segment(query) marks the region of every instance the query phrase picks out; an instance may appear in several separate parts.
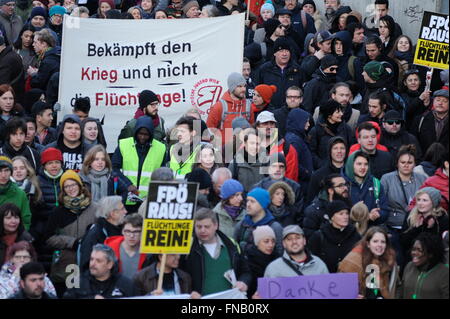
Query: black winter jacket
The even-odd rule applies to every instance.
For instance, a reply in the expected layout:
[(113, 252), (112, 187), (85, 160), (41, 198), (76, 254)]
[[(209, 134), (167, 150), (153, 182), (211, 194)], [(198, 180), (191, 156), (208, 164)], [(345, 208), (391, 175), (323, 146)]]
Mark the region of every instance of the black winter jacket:
[(316, 107), (326, 102), (329, 98), (330, 91), (333, 86), (336, 82), (336, 77), (331, 78), (323, 73), (321, 69), (317, 69), (313, 75), (311, 80), (306, 83), (304, 89), (304, 96), (303, 103), (304, 109), (312, 115)]
[(329, 203), (326, 191), (321, 191), (314, 199), (311, 204), (305, 208), (304, 215), (305, 216), (302, 227), (305, 233), (306, 238), (308, 239), (312, 236), (314, 232), (320, 229), (321, 225), (329, 221), (324, 217), (327, 210), (327, 207)]
[(55, 72), (59, 72), (60, 68), (61, 48), (57, 46), (47, 51), (44, 55), (44, 57), (40, 63), (38, 71), (35, 75), (32, 76), (30, 84), (32, 88), (38, 88), (46, 90), (48, 82), (49, 82), (50, 78)]

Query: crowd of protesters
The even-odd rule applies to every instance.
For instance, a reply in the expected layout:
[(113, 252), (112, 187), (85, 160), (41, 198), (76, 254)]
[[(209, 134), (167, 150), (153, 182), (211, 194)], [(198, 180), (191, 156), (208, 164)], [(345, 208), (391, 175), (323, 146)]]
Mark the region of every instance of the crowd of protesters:
[[(209, 18), (247, 12), (247, 4), (240, 0), (83, 0), (0, 0), (0, 297), (18, 299), (91, 298), (99, 299), (151, 295), (191, 294), (191, 299), (236, 287), (250, 298), (260, 298), (256, 278), (312, 275), (345, 272), (358, 273), (359, 299), (402, 298), (407, 299), (448, 298), (448, 227), (449, 191), (448, 70), (436, 70), (427, 81), (427, 67), (412, 64), (416, 42), (406, 36), (389, 11), (389, 0), (375, 0), (373, 13), (360, 13), (338, 0), (324, 0), (325, 12), (321, 13), (313, 0), (251, 1), (245, 25), (243, 71), (229, 75), (225, 94), (211, 108), (206, 119), (195, 109), (189, 109), (170, 127), (159, 113), (160, 100), (154, 87), (139, 93), (139, 107), (122, 129), (114, 153), (108, 153), (101, 120), (89, 116), (90, 98), (76, 98), (72, 113), (56, 123), (63, 16), (100, 19), (174, 19)], [(162, 255), (142, 254), (139, 249), (150, 181), (184, 180), (199, 183), (192, 248), (189, 255)], [(69, 285), (73, 264), (79, 267), (78, 285)], [(159, 272), (164, 271), (162, 288), (158, 286)]]

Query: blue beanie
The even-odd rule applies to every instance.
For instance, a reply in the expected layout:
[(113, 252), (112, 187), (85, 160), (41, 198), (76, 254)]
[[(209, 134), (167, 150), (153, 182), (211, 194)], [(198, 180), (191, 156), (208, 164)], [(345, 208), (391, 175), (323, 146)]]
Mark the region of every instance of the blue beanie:
[(47, 12), (47, 10), (41, 7), (34, 7), (31, 12), (30, 15), (30, 21), (36, 16), (41, 16), (45, 18), (46, 19), (48, 17)]
[(268, 1), (262, 5), (260, 10), (260, 14), (263, 12), (261, 11), (268, 10), (272, 11), (273, 15), (275, 15), (275, 9), (273, 5), (270, 1)]
[(221, 191), (220, 196), (222, 200), (226, 200), (230, 198), (233, 195), (239, 192), (243, 192), (244, 190), (243, 185), (238, 181), (233, 179), (229, 179), (224, 182), (221, 188)]
[(247, 197), (252, 197), (256, 199), (259, 203), (262, 208), (265, 209), (269, 206), (270, 202), (270, 196), (268, 191), (262, 188), (258, 187), (257, 187), (247, 194)]
[(58, 5), (54, 5), (49, 11), (49, 15), (51, 18), (54, 14), (58, 14), (62, 16), (67, 12), (66, 8), (63, 7)]

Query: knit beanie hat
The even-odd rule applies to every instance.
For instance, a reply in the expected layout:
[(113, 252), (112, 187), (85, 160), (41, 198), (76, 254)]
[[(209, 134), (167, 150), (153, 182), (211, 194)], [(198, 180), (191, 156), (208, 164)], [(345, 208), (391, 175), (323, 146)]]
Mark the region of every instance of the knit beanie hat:
[(229, 92), (233, 92), (239, 85), (246, 85), (246, 81), (242, 74), (235, 72), (234, 72), (229, 75), (227, 80), (228, 88)]
[(258, 226), (253, 232), (254, 245), (258, 245), (259, 241), (266, 238), (271, 238), (276, 239), (275, 233), (271, 227), (267, 225), (262, 225), (264, 226)]
[(249, 122), (245, 118), (241, 117), (236, 117), (238, 118), (233, 119), (232, 124), (232, 129), (234, 130), (240, 128), (242, 129), (251, 128), (251, 126)]
[(266, 104), (270, 103), (271, 99), (273, 95), (277, 90), (277, 87), (274, 85), (270, 85), (263, 84), (256, 86), (255, 89), (261, 96)]
[(441, 195), (440, 191), (433, 187), (426, 187), (419, 190), (418, 190), (416, 194), (420, 192), (422, 193), (424, 192), (428, 194), (433, 204), (433, 207), (436, 208), (440, 205), (442, 195), (441, 197)]
[(222, 200), (226, 200), (230, 198), (233, 195), (239, 192), (244, 192), (244, 189), (242, 184), (238, 181), (233, 179), (229, 179), (224, 182), (221, 188), (221, 191), (220, 196)]
[(270, 18), (263, 23), (263, 25), (265, 32), (267, 38), (270, 38), (275, 31), (277, 27), (281, 24), (279, 20), (272, 18)]
[(322, 71), (334, 65), (337, 66), (338, 66), (339, 63), (337, 59), (334, 55), (330, 54), (326, 54), (321, 60), (320, 63), (320, 67)]
[(64, 172), (60, 179), (60, 187), (62, 191), (64, 186), (65, 181), (69, 180), (70, 179), (76, 181), (80, 188), (84, 187), (81, 179), (79, 175), (73, 170), (66, 170), (68, 171)]
[(148, 105), (154, 102), (160, 102), (157, 96), (153, 91), (147, 90), (143, 90), (139, 95), (139, 108), (142, 109), (146, 108)]
[(382, 63), (377, 61), (371, 61), (365, 65), (363, 69), (367, 74), (370, 78), (376, 81), (380, 80), (382, 77), (387, 75), (388, 73)]
[(205, 170), (201, 168), (197, 168), (192, 171), (192, 172), (188, 174), (187, 179), (188, 182), (195, 182), (199, 183), (199, 190), (209, 189), (212, 185), (212, 181), (211, 177), (206, 170)]
[(63, 162), (63, 158), (62, 154), (60, 150), (52, 147), (45, 149), (41, 154), (41, 164), (44, 165), (48, 162), (57, 160), (61, 162), (62, 163)]
[(349, 211), (350, 209), (348, 205), (343, 201), (339, 200), (333, 200), (335, 201), (331, 201), (328, 205), (326, 213), (327, 214), (330, 222), (334, 214), (340, 211), (345, 210)]
[(274, 42), (273, 53), (275, 53), (281, 50), (286, 50), (291, 51), (291, 48), (289, 42), (286, 37), (280, 37)]
[(41, 16), (45, 18), (47, 18), (48, 17), (47, 10), (41, 7), (34, 7), (31, 12), (30, 15), (30, 20), (31, 20), (36, 16)]
[(6, 167), (10, 169), (12, 175), (13, 169), (12, 162), (10, 158), (6, 156), (0, 156), (0, 169)]
[(272, 3), (267, 1), (268, 2), (266, 2), (262, 5), (260, 11), (260, 15), (264, 10), (268, 10), (272, 11), (272, 14), (275, 15), (275, 9)]
[(49, 11), (49, 16), (51, 17), (55, 14), (63, 15), (66, 14), (67, 11), (65, 7), (57, 5), (54, 5)]
[(98, 1), (98, 5), (100, 8), (101, 3), (105, 2), (109, 4), (111, 8), (111, 9), (115, 9), (115, 4), (114, 0), (100, 0)]
[(331, 116), (337, 109), (342, 109), (342, 108), (341, 104), (336, 101), (332, 99), (329, 99), (329, 100), (320, 106), (320, 113), (326, 121), (330, 115)]
[(302, 4), (303, 7), (304, 5), (309, 4), (313, 6), (314, 7), (314, 11), (318, 10), (317, 9), (315, 2), (312, 0), (304, 0)]
[(190, 1), (185, 4), (182, 9), (182, 10), (185, 16), (187, 12), (188, 12), (190, 8), (195, 7), (200, 8), (200, 7), (197, 1), (193, 0), (195, 1)]
[(389, 120), (403, 120), (401, 115), (398, 111), (394, 110), (388, 110), (390, 111), (386, 112), (384, 117), (383, 120), (385, 122)]
[(287, 164), (286, 159), (283, 153), (274, 153), (269, 156), (269, 161), (270, 165), (274, 164), (275, 163), (283, 163), (285, 166), (286, 168)]
[(257, 200), (260, 205), (263, 209), (267, 209), (270, 203), (270, 196), (268, 191), (262, 188), (258, 187), (255, 188), (247, 194), (247, 197), (252, 197), (256, 200)]

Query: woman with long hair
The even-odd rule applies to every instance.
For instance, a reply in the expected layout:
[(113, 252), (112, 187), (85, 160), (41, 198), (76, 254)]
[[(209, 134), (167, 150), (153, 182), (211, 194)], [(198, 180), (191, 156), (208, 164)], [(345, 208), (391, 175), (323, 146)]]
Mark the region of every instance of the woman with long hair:
[(379, 26), (378, 28), (380, 36), (379, 36), (383, 44), (382, 49), (382, 53), (386, 54), (386, 55), (391, 51), (394, 46), (394, 43), (397, 38), (396, 34), (395, 33), (395, 22), (394, 20), (391, 16), (387, 15), (382, 17), (381, 17), (379, 21)]
[(400, 35), (395, 41), (390, 51), (387, 55), (391, 58), (397, 63), (399, 70), (398, 87), (401, 87), (403, 77), (405, 72), (409, 70), (413, 64), (414, 54), (414, 48), (412, 40), (406, 35)]
[(31, 209), (39, 203), (42, 199), (42, 193), (38, 179), (35, 171), (28, 160), (23, 156), (17, 156), (12, 159), (13, 166), (12, 179), (27, 195), (30, 203)]
[(0, 87), (0, 145), (4, 143), (5, 137), (5, 128), (6, 124), (9, 120), (15, 116), (22, 116), (22, 109), (20, 105), (16, 103), (16, 96), (14, 90), (10, 85), (6, 84), (2, 84)]
[(34, 50), (33, 45), (33, 39), (36, 28), (29, 24), (25, 24), (21, 30), (17, 39), (14, 44), (15, 51), (21, 56), (24, 69), (24, 72), (27, 72), (29, 66), (37, 67), (38, 63), (38, 58)]
[(55, 286), (59, 297), (61, 297), (66, 289), (65, 281), (69, 273), (66, 272), (66, 267), (71, 264), (77, 264), (76, 256), (80, 239), (84, 236), (89, 226), (95, 222), (96, 218), (96, 212), (99, 208), (97, 203), (92, 200), (90, 193), (77, 173), (72, 170), (68, 170), (61, 176), (60, 183), (60, 187), (61, 191), (58, 198), (59, 205), (51, 212), (45, 231), (46, 245), (53, 250), (53, 258), (50, 277)]
[[(0, 299), (5, 299), (17, 293), (20, 289), (20, 270), (23, 265), (29, 262), (37, 262), (37, 255), (33, 245), (26, 241), (21, 241), (13, 244), (9, 249), (7, 253), (6, 261), (1, 268), (0, 273)], [(44, 291), (50, 294), (56, 295), (56, 291), (51, 281), (46, 275), (44, 279), (45, 286), (44, 287)]]
[(119, 177), (113, 175), (112, 170), (112, 164), (109, 156), (104, 146), (102, 145), (96, 145), (87, 152), (80, 175), (83, 181), (90, 190), (92, 199), (97, 202), (104, 197), (114, 195), (122, 196), (124, 202), (126, 201), (127, 191), (126, 183), (125, 185)]
[(194, 162), (193, 169), (197, 168), (201, 168), (207, 171), (211, 176), (214, 170), (218, 168), (221, 160), (219, 152), (215, 149), (213, 145), (209, 143), (205, 143), (201, 145), (200, 150), (196, 155)]
[[(386, 299), (395, 297), (396, 278), (398, 273), (397, 269), (395, 252), (391, 245), (387, 231), (381, 227), (375, 226), (368, 229), (365, 235), (355, 247), (351, 251), (338, 266), (338, 272), (351, 273), (357, 273), (359, 285), (359, 298), (376, 299)], [(367, 281), (370, 281), (371, 287), (367, 287)], [(369, 276), (374, 279), (367, 280)]]
[(406, 116), (405, 114), (406, 129), (410, 130), (413, 124), (416, 117), (426, 112), (431, 103), (431, 92), (422, 89), (422, 82), (420, 72), (418, 69), (411, 69), (404, 72), (400, 86), (401, 96), (406, 103)]
[(101, 123), (95, 118), (88, 117), (83, 119), (81, 123), (82, 140), (86, 143), (92, 145), (102, 144), (106, 149), (107, 145), (106, 140), (103, 131)]

